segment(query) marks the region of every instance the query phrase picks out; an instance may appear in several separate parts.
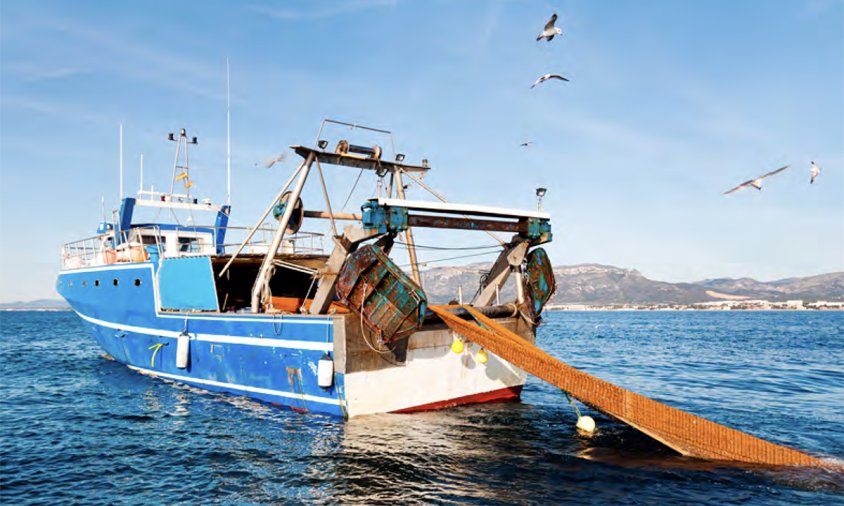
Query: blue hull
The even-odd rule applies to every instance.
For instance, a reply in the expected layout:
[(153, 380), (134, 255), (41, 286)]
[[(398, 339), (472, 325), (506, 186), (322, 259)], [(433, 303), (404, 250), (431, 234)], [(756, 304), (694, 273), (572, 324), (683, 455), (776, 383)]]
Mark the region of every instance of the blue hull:
[[(298, 410), (344, 416), (343, 374), (335, 373), (332, 387), (320, 388), (317, 381), (317, 363), (327, 353), (333, 357), (335, 316), (261, 315), (198, 312), (182, 313), (160, 311), (153, 263), (146, 262), (64, 271), (59, 274), (57, 289), (92, 330), (101, 348), (116, 360), (138, 371), (181, 382), (207, 390), (245, 396)], [(177, 337), (184, 332), (190, 336), (188, 368), (182, 369), (176, 366)]]

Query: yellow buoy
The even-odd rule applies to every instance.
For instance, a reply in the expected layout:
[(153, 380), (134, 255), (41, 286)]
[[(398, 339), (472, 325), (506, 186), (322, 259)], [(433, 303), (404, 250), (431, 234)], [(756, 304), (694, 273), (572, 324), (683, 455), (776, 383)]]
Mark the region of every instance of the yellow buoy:
[(486, 351), (482, 348), (477, 352), (475, 357), (478, 363), (482, 364), (486, 364), (488, 361), (488, 355)]
[(458, 354), (462, 353), (464, 349), (464, 345), (463, 341), (459, 339), (455, 339), (451, 345), (451, 349), (454, 353)]
[(596, 424), (593, 418), (589, 416), (579, 416), (576, 424), (576, 428), (581, 432), (590, 435), (594, 433), (596, 429)]

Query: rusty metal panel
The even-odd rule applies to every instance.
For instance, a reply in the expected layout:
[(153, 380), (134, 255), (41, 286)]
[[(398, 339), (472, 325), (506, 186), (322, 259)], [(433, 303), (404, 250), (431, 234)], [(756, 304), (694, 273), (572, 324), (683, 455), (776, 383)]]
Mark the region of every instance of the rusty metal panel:
[(386, 343), (398, 340), (409, 336), (420, 328), (424, 319), (427, 301), (423, 290), (417, 285), (376, 245), (367, 245), (349, 256), (341, 269), (337, 282), (336, 292), (342, 302), (348, 306), (350, 310), (362, 317), (364, 323)]
[(549, 301), (556, 289), (556, 283), (550, 259), (544, 249), (540, 248), (536, 248), (527, 255), (526, 261), (524, 281), (525, 285), (525, 292), (534, 316), (540, 315), (545, 304)]

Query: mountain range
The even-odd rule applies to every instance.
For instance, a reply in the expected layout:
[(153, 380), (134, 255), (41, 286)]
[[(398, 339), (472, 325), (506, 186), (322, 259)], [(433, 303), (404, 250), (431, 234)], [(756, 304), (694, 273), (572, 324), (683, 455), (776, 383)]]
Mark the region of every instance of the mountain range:
[[(646, 277), (636, 270), (597, 264), (581, 264), (554, 267), (557, 289), (550, 303), (557, 304), (686, 304), (718, 300), (759, 299), (778, 301), (800, 299), (808, 301), (823, 300), (844, 300), (844, 271), (799, 278), (789, 278), (767, 282), (758, 281), (750, 278), (720, 278), (688, 283), (674, 283), (652, 280)], [(462, 286), (464, 300), (470, 300), (477, 289), (480, 275), (490, 268), (490, 264), (474, 264), (460, 267), (438, 267), (423, 272), (423, 284), (431, 303), (444, 303), (457, 297), (457, 287)], [(514, 287), (511, 279), (501, 292), (501, 300), (512, 298)]]
[[(799, 299), (806, 301), (844, 301), (844, 272), (838, 272), (764, 282), (748, 278), (720, 278), (688, 283), (674, 283), (651, 280), (636, 270), (597, 264), (580, 264), (554, 267), (557, 289), (552, 299), (551, 304), (589, 304), (593, 305), (628, 304), (686, 304), (719, 300), (760, 299), (771, 301), (781, 301)], [(431, 304), (445, 303), (458, 298), (458, 287), (462, 288), (464, 299), (469, 302), (477, 289), (480, 277), (492, 265), (481, 263), (462, 266), (432, 268), (422, 272), (423, 284)], [(63, 300), (40, 299), (24, 302), (0, 303), (0, 309), (65, 309), (70, 308)], [(513, 299), (514, 285), (511, 278), (500, 293), (501, 300)]]

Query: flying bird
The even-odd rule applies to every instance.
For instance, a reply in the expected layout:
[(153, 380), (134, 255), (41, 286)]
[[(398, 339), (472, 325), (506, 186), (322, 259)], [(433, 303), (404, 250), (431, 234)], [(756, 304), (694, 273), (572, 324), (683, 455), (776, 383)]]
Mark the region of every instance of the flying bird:
[(532, 89), (539, 84), (551, 79), (556, 79), (568, 82), (569, 80), (561, 75), (555, 74), (545, 74), (537, 79), (530, 87)]
[(777, 174), (787, 169), (791, 165), (787, 165), (750, 180), (746, 181), (731, 189), (723, 193), (726, 195), (737, 191), (749, 186), (756, 188), (757, 190), (761, 190), (762, 184), (762, 180), (766, 178)]
[[(287, 156), (286, 151), (274, 158), (270, 158), (264, 161), (263, 164), (266, 168), (272, 168), (275, 164), (283, 162)], [(255, 165), (258, 166), (257, 162)]]
[(815, 179), (817, 178), (820, 173), (820, 168), (816, 165), (814, 161), (812, 161), (811, 164), (811, 170), (810, 168), (811, 173), (810, 184), (814, 183)]
[(543, 31), (539, 35), (536, 40), (539, 41), (543, 39), (550, 41), (554, 38), (555, 35), (561, 35), (563, 31), (559, 28), (555, 27), (555, 23), (558, 17), (556, 13), (554, 13), (546, 24)]
[(520, 144), (521, 147), (528, 147), (534, 143), (533, 141), (528, 141)]

